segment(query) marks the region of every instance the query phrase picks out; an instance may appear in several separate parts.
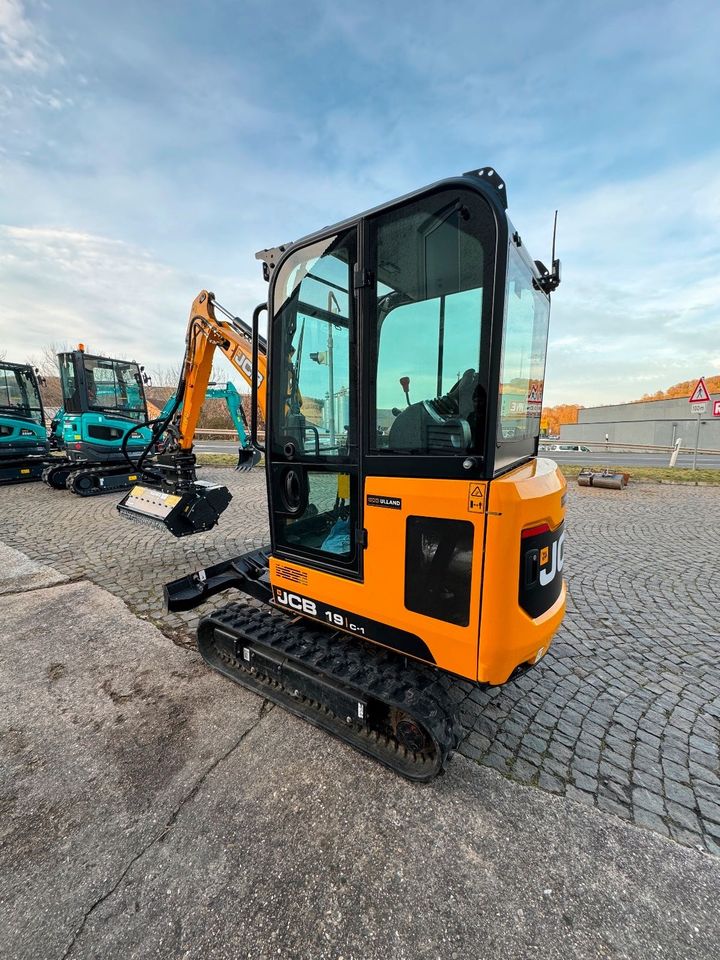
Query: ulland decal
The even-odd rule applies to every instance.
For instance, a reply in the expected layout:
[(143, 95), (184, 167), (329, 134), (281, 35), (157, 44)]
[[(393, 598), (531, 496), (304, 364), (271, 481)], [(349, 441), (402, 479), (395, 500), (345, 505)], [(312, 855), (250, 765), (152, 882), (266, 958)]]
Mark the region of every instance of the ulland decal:
[(383, 507), (393, 509), (402, 509), (402, 500), (398, 497), (392, 497), (377, 495), (372, 495), (368, 494), (366, 498), (366, 502), (368, 506)]

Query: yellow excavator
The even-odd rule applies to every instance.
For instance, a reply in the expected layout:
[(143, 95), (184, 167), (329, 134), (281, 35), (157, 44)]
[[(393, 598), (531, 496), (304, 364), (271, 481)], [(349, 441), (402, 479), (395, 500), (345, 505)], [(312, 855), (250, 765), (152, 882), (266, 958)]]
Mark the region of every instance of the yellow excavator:
[[(202, 407), (208, 393), (215, 351), (219, 350), (248, 385), (257, 384), (257, 398), (253, 405), (253, 432), (257, 434), (257, 408), (265, 418), (266, 343), (261, 335), (256, 338), (254, 355), (250, 327), (215, 301), (214, 294), (202, 291), (191, 306), (180, 379), (173, 401), (157, 420), (146, 422), (152, 429), (152, 439), (136, 460), (130, 459), (141, 479), (117, 506), (121, 514), (138, 522), (162, 525), (179, 537), (206, 531), (215, 526), (232, 498), (228, 490), (220, 485), (197, 480), (193, 442)], [(145, 461), (157, 444), (163, 436), (162, 452), (148, 465)]]
[[(506, 185), (494, 170), (485, 168), (444, 180), (283, 246), (258, 253), (270, 291), (241, 340), (252, 390), (252, 440), (259, 449), (257, 407), (266, 415), (265, 464), (269, 506), (270, 544), (166, 585), (169, 609), (191, 609), (223, 589), (235, 588), (268, 606), (233, 603), (201, 620), (198, 647), (211, 666), (414, 780), (429, 780), (442, 770), (460, 733), (445, 677), (448, 673), (486, 686), (509, 682), (542, 660), (565, 613), (566, 589), (563, 578), (566, 483), (554, 462), (537, 457), (551, 293), (560, 282), (560, 263), (553, 256), (550, 269), (532, 259), (507, 214)], [(202, 292), (191, 312), (182, 388), (183, 418), (163, 490), (130, 492), (120, 511), (162, 524), (176, 533), (193, 532), (192, 510), (206, 498), (192, 471), (192, 432), (216, 349), (235, 350), (236, 318), (218, 318), (213, 295)], [(260, 312), (268, 312), (267, 345), (258, 334)]]

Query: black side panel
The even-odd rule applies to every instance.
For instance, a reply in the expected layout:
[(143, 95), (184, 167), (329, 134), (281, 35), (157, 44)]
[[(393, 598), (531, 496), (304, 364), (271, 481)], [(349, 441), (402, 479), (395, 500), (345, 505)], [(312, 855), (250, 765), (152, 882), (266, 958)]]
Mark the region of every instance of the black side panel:
[(430, 517), (408, 516), (406, 527), (405, 608), (429, 617), (462, 626), (469, 625), (474, 528), (471, 522)]
[(94, 424), (90, 424), (87, 428), (87, 433), (90, 438), (109, 441), (121, 440), (124, 435), (127, 431), (116, 427)]
[(523, 536), (521, 543), (519, 582), (519, 606), (533, 618), (537, 618), (550, 608), (559, 597), (563, 583), (562, 571), (564, 563), (564, 523), (552, 531), (548, 528), (538, 532)]
[(436, 663), (433, 655), (423, 640), (414, 634), (345, 610), (339, 607), (330, 606), (319, 600), (278, 587), (273, 587), (273, 600), (278, 607), (292, 613), (318, 620), (328, 626), (340, 629), (360, 637), (374, 641), (399, 652), (429, 663)]

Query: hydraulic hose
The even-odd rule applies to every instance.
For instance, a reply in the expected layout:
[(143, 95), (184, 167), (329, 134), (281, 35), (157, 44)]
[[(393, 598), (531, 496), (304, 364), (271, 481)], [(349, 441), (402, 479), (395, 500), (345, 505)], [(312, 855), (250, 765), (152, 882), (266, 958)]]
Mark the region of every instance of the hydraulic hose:
[[(164, 432), (182, 403), (186, 379), (185, 373), (188, 351), (187, 344), (182, 363), (180, 379), (176, 389), (176, 399), (171, 409), (164, 417), (145, 420), (141, 425), (135, 426), (126, 432), (121, 443), (121, 451), (124, 457), (131, 466), (140, 471), (158, 437)], [(127, 450), (127, 443), (131, 434), (139, 429), (146, 428), (151, 428), (152, 434), (151, 439), (141, 452), (137, 460), (133, 460)]]

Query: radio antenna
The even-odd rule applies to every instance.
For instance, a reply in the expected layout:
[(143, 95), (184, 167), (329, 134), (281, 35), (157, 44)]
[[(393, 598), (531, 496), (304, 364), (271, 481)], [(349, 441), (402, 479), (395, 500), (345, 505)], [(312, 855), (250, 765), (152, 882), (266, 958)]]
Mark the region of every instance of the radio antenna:
[(558, 211), (556, 209), (554, 217), (552, 240), (551, 265), (550, 271), (541, 261), (535, 261), (535, 265), (540, 275), (534, 282), (538, 288), (549, 294), (559, 286), (561, 278), (561, 265), (559, 260), (555, 257), (556, 249), (556, 242)]

